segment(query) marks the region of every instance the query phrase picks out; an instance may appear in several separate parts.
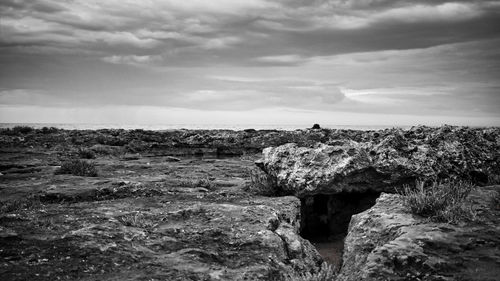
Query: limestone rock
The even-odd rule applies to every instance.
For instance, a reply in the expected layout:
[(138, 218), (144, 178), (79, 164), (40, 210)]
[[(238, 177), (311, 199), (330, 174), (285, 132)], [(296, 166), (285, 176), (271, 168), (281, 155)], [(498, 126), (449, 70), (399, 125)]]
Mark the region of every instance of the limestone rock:
[(472, 192), (470, 198), (478, 215), (476, 221), (459, 225), (453, 225), (441, 223), (433, 223), (423, 218), (410, 214), (403, 205), (400, 195), (382, 194), (375, 206), (368, 210), (352, 217), (345, 243), (343, 262), (338, 281), (389, 280), (496, 280), (500, 274), (500, 247), (500, 230), (498, 226), (500, 222), (500, 210), (492, 202), (500, 190), (500, 186), (481, 188)]
[(396, 130), (382, 136), (380, 132), (369, 141), (356, 141), (349, 138), (330, 140), (326, 143), (318, 143), (312, 147), (304, 147), (294, 143), (263, 149), (263, 158), (255, 163), (270, 176), (277, 179), (276, 193), (291, 194), (301, 197), (307, 195), (324, 193), (333, 194), (345, 191), (363, 192), (368, 190), (394, 192), (394, 188), (411, 183), (418, 179), (440, 180), (445, 178), (464, 179), (478, 184), (495, 183), (500, 180), (500, 141), (497, 130), (487, 131), (459, 129), (458, 128), (446, 130), (439, 128), (420, 134), (418, 128), (410, 131)]

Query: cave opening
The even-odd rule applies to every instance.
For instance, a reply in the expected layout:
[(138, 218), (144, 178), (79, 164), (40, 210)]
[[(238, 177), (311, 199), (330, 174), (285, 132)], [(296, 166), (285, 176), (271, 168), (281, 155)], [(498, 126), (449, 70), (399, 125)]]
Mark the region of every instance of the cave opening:
[(340, 268), (342, 261), (342, 256), (345, 236), (346, 237), (351, 216), (371, 208), (380, 194), (379, 192), (344, 192), (336, 194), (320, 194), (308, 196), (301, 199), (301, 236), (311, 242), (316, 248), (325, 261)]

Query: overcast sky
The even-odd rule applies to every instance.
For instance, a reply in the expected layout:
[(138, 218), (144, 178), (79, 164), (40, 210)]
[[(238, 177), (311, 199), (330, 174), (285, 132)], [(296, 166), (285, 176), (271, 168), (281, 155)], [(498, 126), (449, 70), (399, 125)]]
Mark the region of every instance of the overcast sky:
[(98, 0), (0, 0), (0, 122), (37, 122), (207, 124), (305, 124), (320, 123), (344, 125), (410, 125), (423, 124), (500, 125), (500, 1), (376, 0)]

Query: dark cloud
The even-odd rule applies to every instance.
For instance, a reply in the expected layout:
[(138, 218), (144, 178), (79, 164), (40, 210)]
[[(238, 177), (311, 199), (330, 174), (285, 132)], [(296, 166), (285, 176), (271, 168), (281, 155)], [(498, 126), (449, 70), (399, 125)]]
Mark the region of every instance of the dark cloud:
[(500, 35), (500, 5), (498, 1), (350, 0), (311, 0), (183, 1), (179, 0), (127, 1), (113, 0), (93, 2), (80, 0), (68, 1), (44, 0), (30, 1), (2, 0), (0, 7), (0, 105), (81, 106), (110, 105), (147, 105), (208, 110), (240, 110), (278, 107), (322, 111), (430, 114), (455, 114), (470, 109), (471, 114), (497, 116), (500, 67), (499, 39)]

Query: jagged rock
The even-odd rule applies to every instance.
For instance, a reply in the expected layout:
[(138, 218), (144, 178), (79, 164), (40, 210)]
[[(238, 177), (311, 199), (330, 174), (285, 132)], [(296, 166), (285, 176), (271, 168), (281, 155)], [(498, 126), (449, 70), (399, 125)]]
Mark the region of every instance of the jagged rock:
[(368, 210), (352, 217), (349, 227), (349, 232), (346, 238), (343, 259), (343, 264), (337, 281), (394, 280), (497, 280), (500, 275), (500, 247), (500, 209), (493, 202), (498, 196), (500, 185), (490, 187), (483, 187), (473, 191), (469, 196), (477, 213), (476, 221), (457, 225), (430, 222), (426, 219), (410, 214), (402, 203), (402, 199), (399, 195), (389, 194), (382, 194), (375, 206)]
[(256, 163), (264, 172), (277, 179), (277, 193), (292, 194), (299, 196), (324, 193), (333, 194), (345, 191), (384, 191), (393, 192), (394, 188), (413, 182), (417, 179), (425, 179), (440, 180), (446, 178), (462, 179), (472, 181), (478, 184), (495, 183), (500, 179), (500, 141), (497, 130), (475, 130), (443, 127), (422, 135), (419, 128), (407, 131), (393, 130), (391, 134), (379, 135), (371, 141), (360, 142), (348, 139), (329, 140), (327, 144), (319, 143), (312, 147), (301, 147), (297, 144), (291, 143), (276, 147), (270, 147), (263, 150), (263, 158)]

